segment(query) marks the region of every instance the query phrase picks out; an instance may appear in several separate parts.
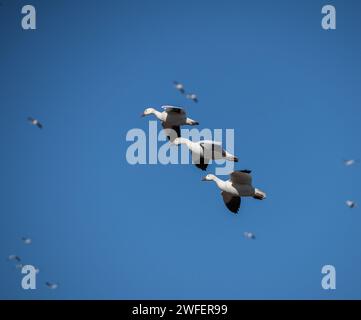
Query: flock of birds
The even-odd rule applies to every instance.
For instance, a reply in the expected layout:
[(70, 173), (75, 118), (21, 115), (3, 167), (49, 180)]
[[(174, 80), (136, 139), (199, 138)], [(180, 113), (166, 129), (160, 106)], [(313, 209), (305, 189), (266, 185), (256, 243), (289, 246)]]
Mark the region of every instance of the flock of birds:
[[(21, 259), (18, 255), (12, 254), (8, 256), (8, 260), (15, 263), (15, 268), (21, 270), (25, 264), (22, 261), (22, 257)], [(58, 284), (47, 281), (45, 284), (49, 289), (54, 289), (58, 288)], [(32, 239), (28, 237), (22, 237), (21, 240), (25, 245), (31, 245), (32, 243)], [(37, 275), (40, 271), (39, 268), (35, 268), (35, 271)]]
[[(345, 166), (349, 167), (354, 165), (359, 162), (358, 160), (354, 159), (343, 160)], [(346, 202), (345, 202), (348, 207), (351, 208), (351, 209), (356, 207), (357, 205), (357, 203), (355, 201), (351, 200), (346, 200)]]
[[(181, 126), (188, 125), (192, 126), (199, 125), (199, 122), (187, 117), (186, 111), (182, 108), (176, 106), (166, 105), (162, 107), (163, 111), (159, 111), (154, 108), (146, 108), (141, 116), (153, 115), (161, 122), (164, 133), (173, 145), (185, 145), (190, 151), (193, 164), (203, 171), (207, 170), (207, 166), (211, 160), (225, 159), (229, 161), (238, 162), (238, 158), (234, 155), (223, 149), (220, 142), (206, 140), (194, 141), (181, 137)], [(202, 181), (213, 181), (221, 191), (221, 195), (226, 206), (231, 212), (235, 214), (239, 211), (242, 197), (252, 197), (258, 200), (262, 200), (266, 198), (266, 193), (257, 188), (253, 187), (252, 182), (251, 170), (240, 170), (230, 173), (230, 179), (225, 181), (212, 174), (206, 175)], [(184, 86), (181, 82), (174, 81), (174, 87), (183, 95), (197, 104), (198, 98), (196, 94), (187, 94)], [(344, 160), (344, 166), (352, 166), (358, 162), (354, 159)], [(256, 239), (255, 234), (246, 231), (243, 236), (248, 239)], [(351, 200), (347, 200), (346, 205), (350, 208), (355, 208), (357, 204)]]
[[(21, 258), (18, 255), (12, 254), (8, 256), (8, 260), (15, 263), (15, 268), (18, 269), (22, 269), (25, 264), (23, 263)], [(38, 120), (34, 118), (28, 116), (27, 120), (30, 124), (39, 128), (39, 129), (43, 129), (43, 127), (42, 123)], [(45, 281), (45, 286), (53, 290), (58, 288), (58, 283), (54, 283), (49, 281)], [(22, 237), (21, 240), (25, 245), (31, 245), (32, 243), (32, 239), (28, 237)], [(37, 274), (41, 271), (37, 268), (35, 268), (36, 274)]]
[[(193, 164), (203, 171), (207, 169), (209, 163), (213, 160), (223, 159), (234, 162), (238, 162), (238, 158), (223, 148), (221, 143), (214, 141), (206, 140), (202, 140), (195, 142), (181, 137), (181, 126), (188, 125), (192, 126), (199, 125), (199, 122), (187, 117), (186, 111), (182, 108), (176, 106), (166, 105), (162, 107), (163, 111), (159, 111), (154, 108), (146, 108), (141, 116), (154, 115), (161, 123), (165, 134), (173, 145), (185, 145), (190, 151)], [(235, 214), (239, 211), (242, 197), (252, 197), (258, 200), (262, 200), (266, 198), (266, 193), (257, 188), (252, 185), (252, 178), (250, 169), (230, 172), (230, 178), (225, 181), (212, 174), (206, 175), (202, 181), (213, 181), (221, 191), (224, 202), (229, 211)], [(186, 94), (184, 85), (174, 80), (174, 87), (183, 95), (195, 102), (199, 102), (196, 94)], [(253, 239), (256, 237), (251, 233), (245, 233), (245, 237), (249, 239)]]
[[(206, 170), (210, 161), (213, 160), (224, 159), (228, 161), (238, 162), (238, 158), (234, 155), (223, 149), (222, 144), (216, 141), (204, 140), (195, 142), (182, 137), (180, 129), (182, 125), (199, 125), (199, 122), (187, 117), (186, 111), (180, 107), (167, 105), (162, 107), (163, 111), (159, 111), (153, 108), (148, 108), (144, 110), (142, 116), (154, 115), (161, 123), (165, 134), (173, 145), (185, 145), (190, 151), (193, 164), (198, 168), (204, 171)], [(258, 200), (262, 200), (266, 198), (266, 194), (262, 191), (252, 186), (252, 178), (250, 170), (241, 170), (230, 173), (230, 178), (225, 181), (212, 174), (208, 174), (201, 180), (206, 181), (213, 181), (221, 191), (221, 194), (226, 207), (234, 214), (238, 213), (241, 203), (241, 197), (252, 197)], [(184, 96), (195, 103), (198, 103), (198, 98), (196, 94), (186, 92), (183, 84), (174, 80), (174, 87)], [(8, 260), (15, 263), (15, 269), (21, 269), (24, 265), (21, 258), (18, 255), (12, 254), (8, 256)], [(30, 124), (40, 129), (43, 129), (43, 125), (39, 120), (28, 116), (27, 120)], [(348, 167), (355, 165), (358, 161), (354, 159), (343, 160), (344, 165)], [(58, 284), (48, 281), (44, 283), (48, 288), (53, 290), (58, 288)], [(244, 232), (244, 238), (254, 240), (257, 236), (251, 232)], [(344, 203), (350, 208), (355, 208), (358, 204), (352, 200), (348, 200)], [(22, 237), (21, 240), (25, 245), (32, 245), (32, 239), (27, 237)], [(36, 274), (41, 271), (36, 267)]]

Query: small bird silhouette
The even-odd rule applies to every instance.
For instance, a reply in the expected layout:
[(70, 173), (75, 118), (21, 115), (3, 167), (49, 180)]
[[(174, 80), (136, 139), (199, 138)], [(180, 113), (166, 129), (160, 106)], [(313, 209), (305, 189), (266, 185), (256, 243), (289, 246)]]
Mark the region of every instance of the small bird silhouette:
[(43, 127), (43, 125), (39, 122), (40, 121), (31, 117), (28, 117), (28, 120), (30, 123), (31, 124), (38, 127), (40, 129), (44, 128)]

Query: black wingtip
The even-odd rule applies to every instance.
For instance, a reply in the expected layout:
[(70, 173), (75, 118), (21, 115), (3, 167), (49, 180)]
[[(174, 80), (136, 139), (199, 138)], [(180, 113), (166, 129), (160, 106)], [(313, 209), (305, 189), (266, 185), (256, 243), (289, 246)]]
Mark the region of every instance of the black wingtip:
[(203, 171), (206, 171), (208, 166), (208, 164), (201, 163), (197, 164), (196, 162), (195, 166)]

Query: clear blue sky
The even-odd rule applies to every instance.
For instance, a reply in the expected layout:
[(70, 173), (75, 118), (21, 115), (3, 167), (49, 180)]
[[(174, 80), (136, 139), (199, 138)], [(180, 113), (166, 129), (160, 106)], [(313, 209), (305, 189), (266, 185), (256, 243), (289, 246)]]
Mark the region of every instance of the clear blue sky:
[[(349, 209), (343, 204), (348, 198), (360, 202), (361, 165), (347, 168), (341, 163), (344, 158), (360, 158), (361, 116), (361, 36), (361, 1), (280, 1), (159, 1), (23, 1), (3, 0), (0, 9), (0, 140), (1, 146), (0, 169), (0, 298), (35, 299), (39, 298), (162, 299), (184, 298), (197, 299), (316, 299), (361, 299), (361, 208)], [(163, 104), (183, 105), (202, 128), (235, 128), (235, 150), (240, 159), (236, 169), (252, 168), (255, 185), (266, 191), (268, 198), (263, 202), (245, 198), (239, 215), (235, 216), (228, 212), (215, 185), (201, 182), (202, 172), (193, 166), (129, 165), (124, 157), (129, 144), (125, 139), (128, 129), (147, 128), (149, 118), (138, 117), (144, 108)], [(24, 261), (40, 268), (37, 290), (25, 291), (20, 288), (21, 273), (5, 258), (12, 253), (18, 254)], [(321, 6), (330, 3), (335, 5), (337, 12), (337, 31), (324, 31), (321, 27)], [(37, 31), (21, 30), (21, 6), (30, 3), (37, 8)], [(335, 265), (337, 272), (337, 290), (325, 292), (321, 287), (321, 267), (326, 264)], [(199, 96), (199, 105), (188, 102), (172, 88), (172, 80), (181, 81)], [(27, 115), (42, 120), (45, 128), (41, 131), (26, 122)], [(46, 281), (60, 282), (58, 290), (49, 290), (42, 284)], [(257, 240), (248, 242), (243, 236), (244, 231), (256, 232)], [(33, 239), (33, 245), (25, 246), (19, 239), (25, 235)]]

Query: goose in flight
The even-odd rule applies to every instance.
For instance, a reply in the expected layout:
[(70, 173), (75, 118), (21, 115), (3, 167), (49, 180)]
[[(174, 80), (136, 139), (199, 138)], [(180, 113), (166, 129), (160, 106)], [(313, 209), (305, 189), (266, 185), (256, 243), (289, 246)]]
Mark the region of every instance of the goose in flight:
[(250, 174), (252, 172), (249, 170), (243, 170), (239, 171), (235, 171), (230, 174), (230, 180), (224, 181), (212, 174), (209, 174), (203, 178), (203, 181), (213, 181), (217, 184), (218, 188), (222, 190), (221, 194), (224, 202), (227, 208), (233, 213), (237, 214), (240, 207), (241, 201), (241, 197), (252, 197), (259, 200), (262, 200), (266, 198), (266, 194), (262, 191), (252, 186), (252, 178)]
[(163, 127), (166, 135), (171, 142), (176, 138), (181, 136), (180, 130), (180, 126), (185, 125), (189, 125), (194, 126), (200, 123), (187, 117), (185, 110), (183, 108), (167, 105), (161, 107), (165, 110), (162, 112), (158, 111), (153, 108), (149, 108), (145, 109), (142, 115), (143, 117), (149, 115), (153, 114), (157, 119), (161, 121)]
[(192, 93), (193, 94), (188, 94), (187, 93), (186, 98), (191, 100), (196, 103), (198, 103), (198, 99), (197, 95)]
[(58, 288), (58, 284), (56, 283), (46, 282), (45, 284), (48, 288), (53, 290)]
[(31, 117), (28, 117), (28, 120), (30, 123), (31, 124), (38, 127), (40, 129), (44, 128), (43, 127), (43, 126), (38, 120)]
[(20, 262), (21, 260), (21, 258), (19, 256), (15, 255), (11, 254), (13, 255), (9, 255), (8, 260), (13, 261)]
[(350, 166), (354, 165), (357, 161), (358, 160), (352, 159), (348, 159), (350, 160), (345, 160), (343, 161), (345, 166)]
[(211, 160), (224, 159), (235, 162), (238, 162), (238, 158), (230, 153), (223, 149), (221, 143), (213, 141), (204, 140), (197, 142), (193, 142), (185, 138), (179, 137), (172, 142), (176, 145), (183, 144), (187, 146), (191, 153), (192, 157), (192, 161), (195, 166), (204, 171), (206, 170), (208, 165)]
[(347, 199), (346, 204), (349, 208), (353, 208), (356, 207), (356, 203), (354, 201), (348, 200)]
[(22, 237), (22, 239), (20, 239), (24, 242), (23, 243), (28, 245), (32, 243), (32, 239), (27, 237)]
[(185, 92), (184, 86), (183, 84), (176, 81), (173, 81), (174, 87), (182, 94), (186, 93)]
[(244, 232), (244, 236), (246, 239), (250, 239), (252, 240), (256, 239), (256, 237), (254, 233), (250, 232)]

